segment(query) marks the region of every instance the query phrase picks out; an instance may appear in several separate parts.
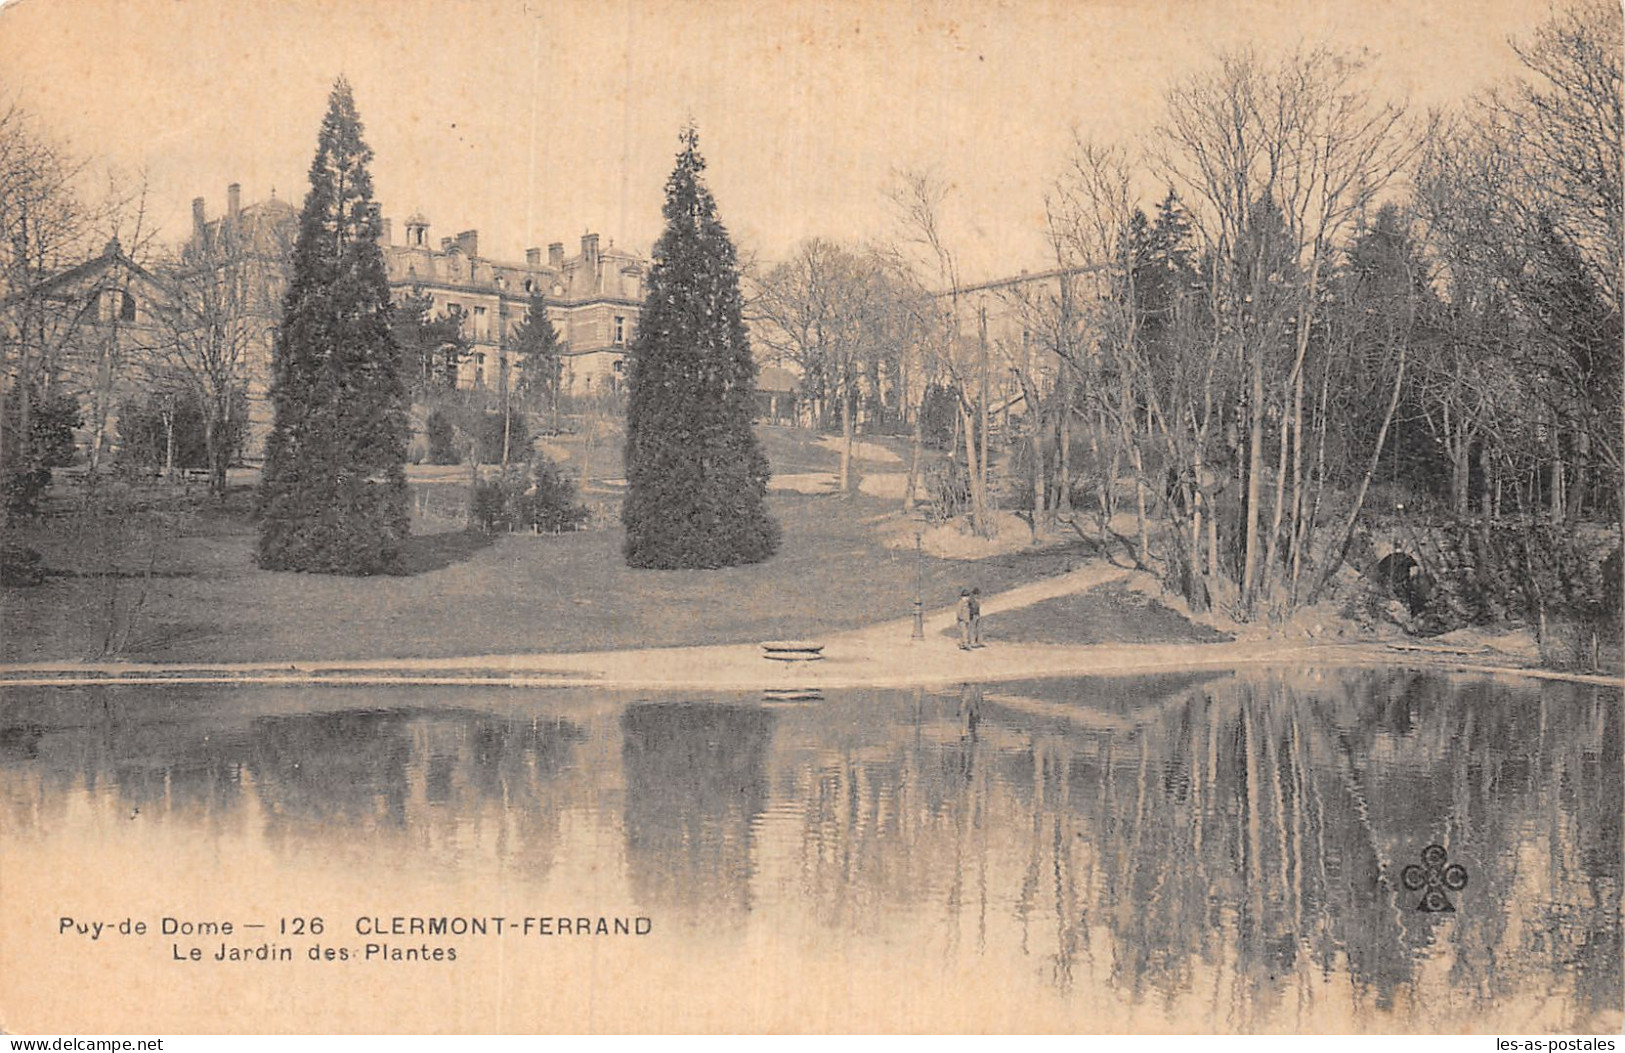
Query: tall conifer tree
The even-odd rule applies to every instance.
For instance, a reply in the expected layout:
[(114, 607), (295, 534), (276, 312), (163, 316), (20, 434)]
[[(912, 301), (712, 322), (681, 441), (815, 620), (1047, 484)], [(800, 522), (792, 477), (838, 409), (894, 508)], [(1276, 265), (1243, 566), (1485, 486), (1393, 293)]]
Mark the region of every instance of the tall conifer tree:
[(410, 527), (404, 468), (409, 427), (400, 351), (390, 327), (391, 311), (368, 165), (371, 159), (349, 84), (341, 78), (335, 85), (321, 129), (294, 253), (293, 275), (275, 345), (271, 394), (275, 415), (260, 492), (259, 563), (265, 568), (368, 575), (393, 569)]
[(556, 408), (561, 368), (561, 347), (556, 330), (547, 315), (545, 300), (541, 291), (531, 293), (526, 318), (514, 331), (513, 347), (517, 360), (514, 390), (522, 399), (531, 400), (546, 394)]
[(764, 506), (770, 467), (754, 433), (756, 367), (744, 328), (735, 249), (716, 212), (715, 202), (702, 177), (705, 165), (692, 124), (681, 135), (682, 148), (666, 187), (666, 229), (655, 247), (646, 300), (630, 355), (626, 456), (628, 490), (621, 515), (626, 529), (625, 555), (629, 566), (655, 568), (710, 568), (764, 561), (775, 551), (780, 532)]

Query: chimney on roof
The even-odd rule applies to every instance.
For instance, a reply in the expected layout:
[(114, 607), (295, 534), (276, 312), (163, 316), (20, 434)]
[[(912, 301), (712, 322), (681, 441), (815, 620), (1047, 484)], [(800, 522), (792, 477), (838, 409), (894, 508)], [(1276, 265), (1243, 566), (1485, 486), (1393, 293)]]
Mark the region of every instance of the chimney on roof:
[(429, 224), (425, 216), (420, 212), (415, 212), (406, 219), (407, 243), (408, 247), (427, 248), (426, 236)]
[(449, 252), (454, 244), (454, 239), (450, 237), (442, 237), (440, 240), (440, 247), (442, 252)]
[(206, 228), (205, 198), (197, 197), (192, 200), (192, 210), (194, 229), (194, 235), (201, 240)]
[(541, 264), (541, 249), (536, 247), (526, 248), (526, 266), (532, 269), (538, 269)]
[(233, 220), (237, 218), (240, 212), (241, 200), (241, 185), (235, 182), (227, 186), (227, 216)]
[(599, 257), (599, 237), (595, 232), (582, 235), (581, 246), (581, 253), (584, 265), (588, 267), (595, 267)]
[(457, 234), (456, 243), (462, 252), (469, 257), (473, 258), (478, 256), (478, 235), (477, 230), (468, 230)]
[(549, 261), (549, 266), (556, 270), (562, 268), (564, 260), (564, 246), (562, 242), (555, 242), (548, 245)]

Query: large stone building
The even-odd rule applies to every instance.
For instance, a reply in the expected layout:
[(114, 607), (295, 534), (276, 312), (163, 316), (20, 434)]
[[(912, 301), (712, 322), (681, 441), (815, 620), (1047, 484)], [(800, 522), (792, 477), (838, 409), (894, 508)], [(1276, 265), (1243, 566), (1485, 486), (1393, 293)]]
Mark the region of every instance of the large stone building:
[[(239, 184), (227, 186), (225, 213), (209, 220), (204, 197), (192, 201), (193, 227), (191, 237), (179, 255), (177, 285), (196, 291), (205, 269), (220, 285), (234, 290), (218, 298), (201, 295), (193, 313), (207, 314), (210, 310), (240, 317), (216, 319), (222, 327), (234, 323), (239, 332), (227, 338), (239, 345), (223, 353), (236, 355), (245, 387), (248, 422), (243, 456), (258, 462), (273, 422), (269, 394), (274, 343), (291, 271), (292, 252), (297, 233), (299, 209), (277, 197), (243, 206)], [(207, 324), (212, 320), (194, 316), (192, 324)]]
[(505, 262), (480, 256), (478, 231), (468, 230), (433, 244), (427, 218), (416, 212), (406, 221), (404, 243), (395, 243), (392, 220), (385, 219), (383, 241), (388, 280), (396, 296), (429, 296), (437, 314), (461, 313), (472, 351), (460, 370), (459, 387), (473, 388), (499, 385), (503, 369), (511, 369), (513, 334), (527, 316), (532, 292), (541, 292), (563, 349), (563, 391), (578, 396), (618, 391), (622, 383), (624, 350), (635, 334), (648, 264), (634, 254), (610, 245), (601, 247), (599, 234), (583, 234), (578, 254), (566, 257), (563, 243), (550, 244), (545, 260), (539, 248), (527, 249), (525, 263)]
[[(634, 253), (601, 243), (598, 233), (582, 235), (579, 253), (566, 257), (563, 243), (527, 250), (524, 263), (494, 260), (481, 255), (477, 230), (432, 240), (428, 219), (416, 212), (404, 222), (404, 238), (397, 241), (393, 219), (383, 218), (380, 242), (393, 297), (429, 297), (435, 315), (461, 314), (471, 351), (459, 370), (459, 388), (498, 388), (504, 371), (517, 365), (511, 348), (516, 330), (527, 317), (532, 293), (541, 292), (563, 349), (562, 390), (573, 397), (615, 393), (622, 387), (624, 351), (636, 332), (648, 263)], [(268, 399), (272, 348), (297, 233), (298, 209), (275, 198), (244, 206), (238, 184), (227, 188), (225, 214), (210, 220), (204, 198), (195, 199), (192, 244), (233, 244), (247, 258), (259, 290), (250, 300), (256, 342), (244, 363), (250, 426), (245, 456), (257, 461), (273, 420)]]

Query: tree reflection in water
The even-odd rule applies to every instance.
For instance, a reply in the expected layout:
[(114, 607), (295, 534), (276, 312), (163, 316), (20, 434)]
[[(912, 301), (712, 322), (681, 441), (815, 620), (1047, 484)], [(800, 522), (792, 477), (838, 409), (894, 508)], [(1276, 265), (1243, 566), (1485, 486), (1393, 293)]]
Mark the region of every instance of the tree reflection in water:
[[(618, 867), (638, 910), (742, 946), (752, 924), (786, 927), (878, 972), (974, 967), (984, 975), (1022, 976), (1066, 1007), (1115, 1007), (1117, 1019), (1201, 1030), (1461, 1029), (1527, 1022), (1526, 1030), (1598, 1031), (1620, 1026), (1621, 976), (1621, 701), (1618, 689), (1375, 670), (1006, 684), (941, 691), (842, 692), (809, 706), (767, 709), (752, 701), (581, 705), (581, 718), (502, 715), (525, 703), (460, 692), (455, 709), (426, 705), (225, 720), (218, 691), (135, 696), (112, 690), (15, 694), (0, 714), (0, 807), (8, 838), (70, 837), (77, 818), (64, 802), (73, 794), (105, 808), (161, 814), (223, 844), (252, 831), (281, 858), (321, 852), (366, 873), (404, 866), (546, 875), (558, 865), (563, 815), (584, 824), (589, 870)], [(1420, 913), (1398, 874), (1434, 842), (1471, 873), (1453, 914)], [(552, 712), (574, 712), (570, 698), (536, 693)]]
[(133, 706), (118, 688), (56, 696), (48, 715), (23, 705), (9, 714), (23, 719), (0, 732), (0, 764), (24, 767), (39, 781), (31, 786), (8, 781), (9, 828), (48, 828), (76, 785), (130, 813), (190, 822), (213, 836), (241, 836), (249, 814), (258, 817), (258, 834), (273, 851), (314, 855), (364, 868), (408, 864), (418, 869), (467, 865), (458, 855), (488, 832), (492, 853), (509, 863), (547, 871), (555, 854), (560, 799), (556, 783), (583, 731), (562, 719), (505, 718), (461, 709), (385, 709), (291, 714), (230, 721), (200, 715), (168, 720), (165, 710), (188, 710), (198, 692), (183, 689), (160, 710)]
[(661, 909), (705, 922), (708, 927), (741, 923), (750, 908), (752, 826), (769, 799), (764, 766), (775, 714), (762, 708), (718, 704), (641, 703), (628, 706), (621, 719), (622, 755), (626, 792), (624, 817), (628, 871), (632, 890), (646, 909)]
[[(1294, 1027), (1340, 984), (1354, 1008), (1470, 1024), (1485, 1009), (1525, 1002), (1568, 1007), (1559, 1025), (1575, 1031), (1617, 1017), (1620, 1001), (1620, 722), (1617, 690), (1558, 684), (1516, 689), (1487, 680), (1455, 683), (1410, 672), (1356, 671), (1292, 676), (1228, 677), (1122, 705), (1091, 681), (989, 688), (936, 698), (923, 717), (871, 733), (862, 752), (829, 750), (830, 724), (841, 724), (839, 703), (778, 729), (773, 765), (803, 770), (785, 783), (808, 785), (801, 893), (827, 925), (869, 929), (890, 911), (933, 903), (932, 952), (964, 953), (964, 937), (1014, 917), (1016, 945), (1064, 992), (1086, 975), (1135, 1004), (1207, 1005), (1210, 1016), (1190, 1023), (1219, 1030)], [(1434, 841), (1473, 874), (1456, 915), (1422, 914), (1397, 878)], [(1447, 948), (1448, 982), (1434, 983), (1426, 965)], [(873, 699), (847, 716), (854, 726), (875, 716)], [(895, 718), (920, 708), (893, 706)]]

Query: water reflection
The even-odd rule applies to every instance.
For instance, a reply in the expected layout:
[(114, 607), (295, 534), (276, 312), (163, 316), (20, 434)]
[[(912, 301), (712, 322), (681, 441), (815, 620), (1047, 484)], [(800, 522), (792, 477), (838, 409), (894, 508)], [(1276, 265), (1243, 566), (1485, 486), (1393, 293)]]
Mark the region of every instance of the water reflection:
[[(326, 700), (327, 711), (254, 716), (259, 701), (207, 692), (10, 692), (0, 725), (0, 805), (8, 837), (38, 843), (88, 838), (97, 816), (159, 816), (223, 847), (252, 839), (288, 865), (308, 854), (339, 860), (388, 890), (395, 867), (558, 887), (577, 868), (594, 875), (575, 897), (591, 904), (612, 871), (638, 911), (702, 939), (746, 946), (765, 929), (846, 956), (869, 972), (978, 969), (1016, 992), (1046, 992), (1065, 1019), (1109, 1021), (1227, 1031), (1356, 1028), (1617, 1030), (1621, 1000), (1621, 721), (1617, 689), (1369, 671), (1004, 684), (945, 691), (835, 692), (804, 704), (583, 700), (557, 692), (468, 693), (434, 703), (374, 690), (365, 709)], [(1454, 914), (1420, 913), (1398, 875), (1434, 842), (1471, 873)], [(585, 850), (586, 861), (563, 855), (572, 829)]]
[(762, 708), (715, 704), (641, 704), (628, 705), (620, 722), (625, 788), (624, 823), (630, 883), (641, 907), (674, 911), (711, 924), (739, 922), (750, 906), (752, 824), (767, 805), (766, 760), (775, 714)]

